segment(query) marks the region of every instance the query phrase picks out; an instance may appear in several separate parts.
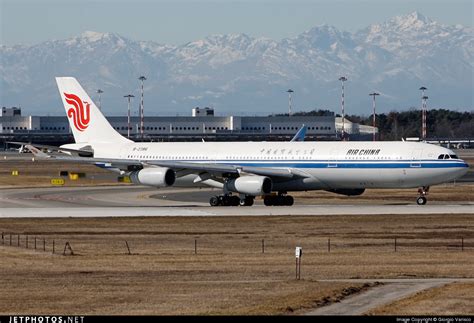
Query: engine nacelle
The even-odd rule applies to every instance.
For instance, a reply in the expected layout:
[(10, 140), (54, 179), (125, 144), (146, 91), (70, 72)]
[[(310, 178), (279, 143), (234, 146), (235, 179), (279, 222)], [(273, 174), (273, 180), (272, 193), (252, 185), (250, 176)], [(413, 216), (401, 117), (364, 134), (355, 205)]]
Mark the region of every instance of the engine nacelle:
[(329, 192), (349, 196), (357, 196), (362, 194), (366, 191), (365, 190), (364, 188), (360, 188), (356, 189), (336, 189), (326, 190)]
[(270, 178), (262, 176), (244, 176), (229, 180), (225, 184), (225, 189), (229, 191), (249, 195), (256, 196), (263, 195), (271, 193), (272, 189), (272, 182)]
[(136, 171), (131, 172), (129, 176), (132, 183), (145, 185), (150, 186), (159, 187), (163, 187), (170, 186), (174, 184), (176, 179), (176, 174), (172, 169), (161, 167), (149, 167), (151, 168), (146, 168)]

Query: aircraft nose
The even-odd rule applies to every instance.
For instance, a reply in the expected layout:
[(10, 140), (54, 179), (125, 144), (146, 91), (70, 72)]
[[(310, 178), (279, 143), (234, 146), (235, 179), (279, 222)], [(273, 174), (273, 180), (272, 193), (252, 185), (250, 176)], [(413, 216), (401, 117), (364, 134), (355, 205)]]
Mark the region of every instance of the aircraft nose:
[(466, 161), (462, 160), (461, 161), (461, 165), (460, 172), (459, 170), (460, 176), (461, 176), (465, 175), (469, 170), (469, 165)]
[(464, 160), (461, 159), (460, 161), (463, 168), (469, 168), (469, 164)]

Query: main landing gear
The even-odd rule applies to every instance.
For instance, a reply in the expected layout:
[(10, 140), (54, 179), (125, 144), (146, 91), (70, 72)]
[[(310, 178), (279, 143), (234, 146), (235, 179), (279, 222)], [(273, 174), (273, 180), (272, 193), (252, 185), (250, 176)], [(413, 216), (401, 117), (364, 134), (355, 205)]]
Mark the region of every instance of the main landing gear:
[(279, 195), (274, 195), (266, 196), (264, 199), (264, 204), (267, 206), (291, 206), (294, 204), (294, 200), (292, 196), (281, 193), (277, 194)]
[[(239, 197), (239, 196), (227, 194), (212, 196), (209, 201), (210, 205), (213, 206), (252, 206), (254, 203), (254, 196), (247, 195)], [(277, 195), (270, 195), (264, 197), (264, 204), (267, 206), (290, 206), (294, 204), (294, 200), (292, 196), (288, 195), (285, 193), (280, 193)]]
[(427, 202), (426, 194), (427, 195), (429, 190), (429, 186), (425, 186), (427, 187), (422, 187), (418, 189), (419, 196), (416, 201), (417, 204), (420, 205), (425, 205)]
[(220, 195), (211, 197), (209, 202), (211, 206), (252, 206), (254, 202), (254, 196), (251, 196), (247, 195), (242, 198), (241, 197), (235, 195), (225, 194), (224, 195)]

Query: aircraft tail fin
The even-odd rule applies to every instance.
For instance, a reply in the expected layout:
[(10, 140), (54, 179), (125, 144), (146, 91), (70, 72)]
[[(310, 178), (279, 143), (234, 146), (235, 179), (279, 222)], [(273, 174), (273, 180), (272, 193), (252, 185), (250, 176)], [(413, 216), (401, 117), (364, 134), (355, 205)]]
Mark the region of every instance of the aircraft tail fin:
[(110, 124), (85, 91), (76, 79), (72, 77), (56, 77), (57, 84), (63, 104), (65, 108), (69, 123), (71, 129), (76, 143), (126, 143), (131, 141), (119, 134)]
[(292, 142), (295, 141), (304, 141), (307, 129), (307, 128), (308, 127), (303, 124), (302, 126), (290, 141)]

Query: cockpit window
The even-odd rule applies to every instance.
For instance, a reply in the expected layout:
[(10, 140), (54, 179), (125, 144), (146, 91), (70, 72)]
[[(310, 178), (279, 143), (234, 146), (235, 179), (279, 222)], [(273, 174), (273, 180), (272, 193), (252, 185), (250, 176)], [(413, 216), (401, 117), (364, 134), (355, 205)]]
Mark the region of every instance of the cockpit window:
[(454, 159), (458, 159), (459, 158), (455, 155), (442, 154), (438, 156), (438, 159), (450, 159), (450, 158)]
[(438, 159), (459, 159), (457, 155), (454, 154), (450, 155), (446, 154), (442, 154), (438, 156)]

